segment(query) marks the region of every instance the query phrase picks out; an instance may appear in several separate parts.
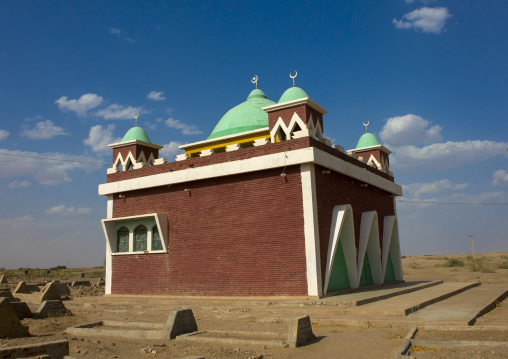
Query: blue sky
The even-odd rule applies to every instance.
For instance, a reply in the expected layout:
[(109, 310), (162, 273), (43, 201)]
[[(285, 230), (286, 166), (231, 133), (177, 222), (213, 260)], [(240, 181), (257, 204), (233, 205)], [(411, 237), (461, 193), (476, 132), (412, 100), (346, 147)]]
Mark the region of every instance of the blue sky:
[[(97, 186), (106, 180), (106, 169), (111, 163), (111, 150), (106, 146), (122, 137), (133, 124), (132, 114), (140, 113), (139, 122), (154, 143), (165, 145), (161, 153), (171, 161), (178, 152), (178, 145), (205, 139), (225, 112), (245, 100), (253, 86), (249, 79), (258, 74), (260, 88), (275, 102), (292, 83), (288, 73), (298, 71), (296, 83), (329, 112), (324, 118), (325, 136), (350, 150), (365, 131), (362, 122), (370, 122), (369, 128), (391, 151), (391, 168), (405, 192), (398, 209), (402, 253), (407, 255), (469, 252), (469, 234), (475, 235), (476, 252), (508, 251), (508, 165), (508, 32), (505, 27), (508, 4), (498, 1), (452, 1), (426, 0), (291, 2), (255, 1), (230, 2), (46, 1), (0, 1), (0, 153), (4, 155), (0, 163), (0, 268), (103, 265), (105, 242), (99, 220), (106, 216), (106, 199), (97, 195)], [(467, 204), (427, 204), (418, 202), (461, 203)]]

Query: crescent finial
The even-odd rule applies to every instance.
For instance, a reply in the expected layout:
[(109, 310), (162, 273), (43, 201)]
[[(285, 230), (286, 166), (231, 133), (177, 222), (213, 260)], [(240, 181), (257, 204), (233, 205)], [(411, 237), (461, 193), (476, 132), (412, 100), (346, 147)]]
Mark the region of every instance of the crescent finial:
[(139, 113), (134, 114), (133, 116), (135, 120), (135, 125), (137, 128), (137, 121), (139, 117)]
[(251, 82), (255, 84), (256, 85), (256, 89), (258, 89), (258, 77), (256, 74), (251, 80)]
[(297, 76), (297, 72), (295, 69), (295, 73), (294, 77), (291, 73), (291, 71), (289, 75), (291, 79), (292, 78), (293, 80), (293, 87), (295, 87), (295, 79)]
[(367, 121), (366, 125), (364, 121), (363, 124), (366, 128), (366, 134), (368, 131), (367, 130), (368, 126), (370, 123), (371, 122)]

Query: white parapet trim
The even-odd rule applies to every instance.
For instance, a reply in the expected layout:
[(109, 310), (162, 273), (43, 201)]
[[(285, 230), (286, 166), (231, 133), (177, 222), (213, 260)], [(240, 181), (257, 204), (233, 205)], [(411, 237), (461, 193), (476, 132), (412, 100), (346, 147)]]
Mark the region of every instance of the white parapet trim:
[(240, 144), (236, 143), (237, 144), (233, 144), (226, 146), (226, 151), (228, 152), (235, 151), (240, 149)]
[(214, 149), (205, 149), (200, 152), (200, 157), (203, 157), (211, 155), (214, 153)]
[(257, 147), (258, 146), (260, 146), (265, 145), (269, 143), (268, 138), (262, 138), (254, 140), (253, 145)]
[(184, 154), (180, 154), (176, 156), (175, 160), (177, 161), (181, 161), (185, 160), (189, 158), (187, 154), (185, 152)]
[(333, 210), (328, 249), (327, 260), (323, 293), (326, 294), (330, 279), (337, 249), (340, 244), (343, 249), (350, 286), (352, 288), (358, 288), (357, 278), (356, 257), (356, 252), (354, 226), (353, 214), (351, 205), (335, 205)]
[(321, 281), (320, 247), (317, 202), (315, 178), (315, 171), (314, 164), (310, 163), (305, 163), (300, 165), (301, 171), (302, 192), (304, 219), (305, 248), (306, 254), (307, 277), (308, 291), (308, 296), (319, 296), (322, 294)]
[(402, 189), (400, 185), (360, 167), (313, 147), (294, 150), (240, 160), (221, 163), (200, 167), (163, 173), (103, 184), (99, 185), (99, 195), (106, 195), (173, 184), (239, 174), (308, 163), (315, 163), (332, 170), (349, 176), (398, 196), (402, 195)]
[(365, 255), (367, 253), (368, 255), (372, 278), (374, 283), (378, 284), (382, 283), (381, 272), (381, 261), (379, 235), (378, 218), (376, 210), (362, 213), (360, 228), (360, 235), (358, 253), (357, 274), (358, 286), (360, 282)]
[(167, 163), (167, 160), (164, 158), (157, 158), (156, 160), (155, 158), (153, 164), (155, 165), (159, 165)]

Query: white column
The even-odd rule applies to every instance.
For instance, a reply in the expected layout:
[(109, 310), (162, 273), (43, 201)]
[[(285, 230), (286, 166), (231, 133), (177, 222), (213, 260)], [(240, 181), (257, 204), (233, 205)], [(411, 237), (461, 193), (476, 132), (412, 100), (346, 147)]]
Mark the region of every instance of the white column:
[[(112, 256), (109, 243), (106, 240), (106, 267), (105, 290), (105, 294), (111, 294), (112, 282)], [(113, 218), (113, 195), (109, 195), (107, 202), (107, 218), (109, 219)]]
[(322, 295), (320, 253), (319, 228), (318, 223), (317, 200), (315, 178), (315, 168), (313, 163), (303, 163), (301, 167), (302, 195), (303, 202), (304, 222), (305, 247), (306, 253), (307, 274), (308, 292), (308, 296), (317, 296)]

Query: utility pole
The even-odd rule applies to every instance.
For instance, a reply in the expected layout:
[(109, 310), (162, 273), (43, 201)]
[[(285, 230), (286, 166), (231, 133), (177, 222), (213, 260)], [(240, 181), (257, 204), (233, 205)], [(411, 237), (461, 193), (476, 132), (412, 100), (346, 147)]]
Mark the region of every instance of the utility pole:
[(467, 237), (471, 238), (472, 247), (472, 251), (473, 259), (475, 259), (474, 244), (474, 235), (470, 235)]

